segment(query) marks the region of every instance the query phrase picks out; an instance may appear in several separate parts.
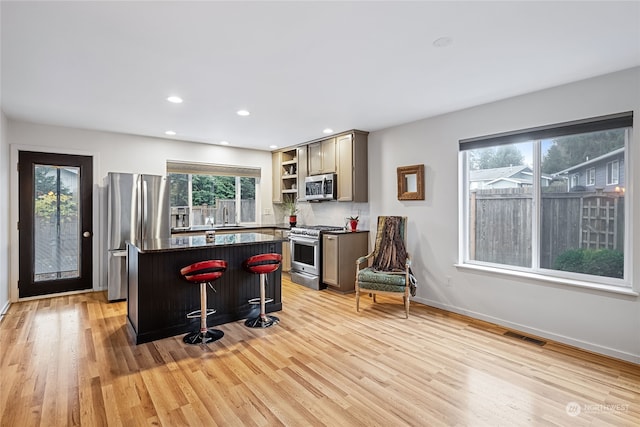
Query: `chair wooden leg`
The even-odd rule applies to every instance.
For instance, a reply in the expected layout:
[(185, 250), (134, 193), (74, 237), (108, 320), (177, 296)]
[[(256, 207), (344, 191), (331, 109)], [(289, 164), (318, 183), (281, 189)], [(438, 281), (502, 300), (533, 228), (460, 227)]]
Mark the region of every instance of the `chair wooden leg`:
[(356, 288), (356, 311), (359, 312), (359, 305), (360, 293), (358, 288)]
[(404, 296), (403, 299), (404, 299), (405, 311), (405, 318), (408, 319), (409, 315), (409, 313), (410, 301), (408, 296)]
[(376, 294), (374, 293), (372, 295), (373, 301), (374, 303), (378, 302), (376, 300)]

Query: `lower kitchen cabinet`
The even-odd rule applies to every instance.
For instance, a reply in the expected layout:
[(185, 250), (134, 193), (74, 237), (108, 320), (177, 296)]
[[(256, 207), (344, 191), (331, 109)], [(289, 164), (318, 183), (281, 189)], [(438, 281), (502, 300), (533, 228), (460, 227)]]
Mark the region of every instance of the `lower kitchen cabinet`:
[[(290, 242), (287, 240), (282, 242), (282, 261), (281, 268), (283, 272), (289, 272), (291, 269), (291, 263)], [(278, 229), (274, 231), (276, 237), (288, 238), (289, 230), (284, 230)]]
[(368, 231), (357, 231), (359, 232), (335, 233), (323, 233), (323, 276), (323, 282), (331, 289), (344, 293), (353, 292), (355, 287), (355, 282), (356, 262), (357, 258), (368, 254)]

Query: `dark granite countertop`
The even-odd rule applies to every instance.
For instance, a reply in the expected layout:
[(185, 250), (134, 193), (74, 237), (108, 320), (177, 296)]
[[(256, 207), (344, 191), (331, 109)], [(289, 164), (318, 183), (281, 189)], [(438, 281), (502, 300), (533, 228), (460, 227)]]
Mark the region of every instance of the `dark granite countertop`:
[(289, 240), (286, 238), (281, 238), (269, 234), (249, 232), (241, 232), (243, 233), (220, 234), (216, 234), (214, 242), (207, 242), (204, 235), (188, 236), (175, 236), (170, 238), (160, 239), (149, 239), (131, 243), (142, 253), (177, 251), (197, 249), (211, 247), (232, 246), (274, 242), (283, 242)]
[(244, 232), (253, 231), (258, 232), (263, 229), (286, 229), (286, 230), (290, 229), (290, 225), (282, 223), (280, 224), (267, 225), (245, 226), (241, 225), (235, 226), (218, 226), (214, 227), (198, 226), (179, 228), (174, 228), (170, 231), (172, 235), (200, 232), (204, 234), (205, 231), (212, 230), (223, 232), (235, 231), (236, 232)]
[(323, 231), (323, 234), (344, 234), (363, 233), (367, 233), (370, 231), (368, 230), (361, 230), (359, 229), (355, 231), (347, 230), (327, 231)]

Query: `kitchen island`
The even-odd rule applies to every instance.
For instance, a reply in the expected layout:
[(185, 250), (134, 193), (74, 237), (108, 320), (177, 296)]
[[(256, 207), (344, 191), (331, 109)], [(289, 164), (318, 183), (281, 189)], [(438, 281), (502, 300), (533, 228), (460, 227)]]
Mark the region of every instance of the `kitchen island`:
[[(259, 307), (249, 304), (248, 300), (259, 295), (259, 276), (245, 271), (242, 266), (243, 261), (251, 256), (263, 253), (282, 253), (283, 238), (261, 233), (216, 234), (214, 241), (207, 242), (204, 235), (145, 240), (140, 242), (128, 242), (127, 247), (127, 269), (128, 281), (127, 316), (137, 344), (193, 331), (199, 329), (199, 318), (191, 319), (186, 318), (187, 313), (200, 308), (199, 286), (188, 282), (181, 276), (180, 269), (193, 263), (211, 259), (219, 259), (228, 261), (228, 268), (221, 278), (212, 283), (216, 291), (207, 287), (208, 306), (217, 312), (208, 317), (208, 325), (212, 326), (244, 319), (256, 314)], [(281, 268), (268, 276), (267, 297), (274, 300), (266, 306), (267, 313), (282, 310), (281, 287)]]

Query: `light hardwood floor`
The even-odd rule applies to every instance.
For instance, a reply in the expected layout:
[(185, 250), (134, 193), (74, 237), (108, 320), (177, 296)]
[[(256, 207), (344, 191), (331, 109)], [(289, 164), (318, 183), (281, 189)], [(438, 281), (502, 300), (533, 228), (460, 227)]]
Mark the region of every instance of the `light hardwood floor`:
[(277, 313), (282, 323), (266, 330), (248, 329), (240, 322), (220, 326), (226, 336), (207, 347), (184, 345), (180, 336), (135, 346), (126, 326), (126, 303), (106, 303), (104, 293), (93, 293), (13, 304), (0, 326), (1, 426), (132, 426), (151, 425), (174, 426), (432, 426), (445, 425), (492, 426), (585, 425), (640, 426), (640, 367), (556, 344), (540, 346), (504, 336), (502, 328), (412, 303), (410, 319), (404, 319), (402, 305), (395, 299), (380, 298), (374, 307), (369, 297), (361, 299), (361, 312), (356, 314), (354, 296), (308, 290), (283, 279), (283, 311)]

